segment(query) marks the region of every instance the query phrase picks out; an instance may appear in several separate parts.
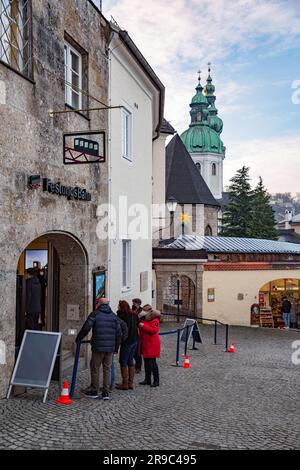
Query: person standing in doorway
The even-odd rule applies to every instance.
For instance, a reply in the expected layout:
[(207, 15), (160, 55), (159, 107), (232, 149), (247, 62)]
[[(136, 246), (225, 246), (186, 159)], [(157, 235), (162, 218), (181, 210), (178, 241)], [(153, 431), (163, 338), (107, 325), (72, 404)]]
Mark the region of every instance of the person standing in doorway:
[(118, 318), (122, 321), (127, 325), (128, 331), (128, 335), (126, 340), (122, 344), (120, 350), (120, 356), (119, 360), (121, 369), (122, 383), (116, 385), (116, 388), (120, 390), (132, 390), (134, 387), (134, 379), (135, 373), (134, 356), (136, 351), (138, 339), (138, 317), (134, 314), (130, 308), (129, 304), (124, 300), (119, 302), (119, 307), (117, 312)]
[(91, 376), (91, 384), (89, 388), (84, 391), (85, 396), (95, 399), (99, 398), (100, 378), (100, 367), (103, 366), (103, 387), (102, 396), (103, 400), (109, 400), (109, 391), (113, 354), (118, 352), (119, 347), (121, 340), (121, 327), (118, 318), (109, 306), (109, 300), (105, 298), (101, 298), (96, 310), (90, 314), (76, 338), (76, 342), (80, 342), (92, 329), (92, 338), (91, 342), (92, 348), (92, 356), (90, 364)]
[(283, 319), (285, 323), (285, 327), (287, 330), (290, 326), (290, 322), (291, 310), (292, 306), (290, 301), (289, 301), (287, 297), (284, 297), (283, 300), (282, 307)]
[[(156, 359), (160, 357), (161, 346), (159, 334), (161, 313), (153, 309), (150, 305), (146, 305), (143, 309), (146, 313), (146, 315), (139, 324), (139, 328), (141, 336), (141, 353), (144, 359), (145, 369), (145, 380), (139, 384), (142, 385), (149, 385), (152, 387), (159, 387), (159, 371)], [(153, 374), (153, 384), (151, 381)]]
[(39, 330), (39, 317), (41, 313), (42, 290), (40, 282), (38, 278), (38, 271), (32, 268), (30, 268), (26, 271), (29, 277), (26, 281), (26, 325), (27, 329), (36, 331)]
[[(136, 298), (132, 300), (132, 309), (133, 313), (137, 316), (138, 324), (140, 320), (139, 314), (140, 315), (143, 310), (141, 306), (143, 304), (142, 303), (141, 299), (137, 298)], [(137, 374), (141, 372), (142, 366), (142, 358), (140, 354), (140, 348), (139, 341), (138, 341), (134, 358), (135, 360), (135, 371)]]

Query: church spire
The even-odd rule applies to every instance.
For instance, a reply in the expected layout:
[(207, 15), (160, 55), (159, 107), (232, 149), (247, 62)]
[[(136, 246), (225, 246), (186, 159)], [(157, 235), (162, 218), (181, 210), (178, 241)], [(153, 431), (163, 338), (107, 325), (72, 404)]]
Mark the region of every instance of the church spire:
[(196, 125), (207, 124), (207, 119), (209, 113), (207, 109), (209, 105), (208, 101), (206, 97), (203, 93), (203, 88), (201, 82), (201, 71), (198, 71), (198, 84), (196, 88), (196, 95), (193, 97), (190, 105), (191, 109), (190, 116), (191, 114), (191, 125)]
[(223, 129), (223, 122), (218, 116), (218, 110), (215, 105), (216, 100), (215, 89), (211, 75), (211, 64), (209, 61), (208, 66), (208, 75), (206, 85), (204, 90), (207, 100), (209, 104), (209, 115), (208, 119), (209, 123), (209, 126), (219, 134), (221, 134)]
[(209, 61), (208, 66), (208, 75), (206, 85), (204, 90), (208, 101), (210, 105), (213, 105), (215, 102), (216, 98), (214, 94), (215, 92), (215, 87), (212, 82), (213, 81), (211, 75), (211, 64)]

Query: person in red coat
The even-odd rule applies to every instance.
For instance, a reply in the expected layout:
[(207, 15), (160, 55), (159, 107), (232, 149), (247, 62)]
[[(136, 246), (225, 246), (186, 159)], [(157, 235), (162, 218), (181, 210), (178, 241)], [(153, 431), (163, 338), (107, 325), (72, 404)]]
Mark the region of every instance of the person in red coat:
[[(146, 314), (139, 323), (139, 327), (141, 348), (141, 354), (144, 358), (145, 370), (145, 380), (139, 384), (144, 385), (150, 385), (151, 387), (155, 387), (159, 386), (159, 371), (156, 359), (160, 357), (161, 347), (159, 333), (161, 315), (159, 311), (154, 310), (150, 305), (146, 305), (143, 309)], [(153, 374), (153, 383), (151, 383), (152, 376)]]

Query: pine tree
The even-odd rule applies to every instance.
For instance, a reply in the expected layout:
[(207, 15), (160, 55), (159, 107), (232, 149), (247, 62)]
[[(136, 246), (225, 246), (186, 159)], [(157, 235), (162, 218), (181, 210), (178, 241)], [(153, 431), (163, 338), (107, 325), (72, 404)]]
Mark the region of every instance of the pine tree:
[(252, 208), (252, 204), (253, 194), (251, 190), (249, 171), (248, 167), (243, 166), (230, 181), (231, 182), (228, 193), (229, 195), (229, 204), (227, 205), (223, 214), (223, 226), (220, 235), (230, 237), (253, 237), (252, 231), (253, 227), (253, 223), (252, 219), (253, 215)]
[(276, 225), (275, 214), (270, 204), (270, 196), (265, 187), (261, 176), (257, 185), (253, 192), (252, 207), (253, 216), (252, 219), (252, 236), (256, 238), (276, 240), (278, 239), (278, 235), (274, 225)]

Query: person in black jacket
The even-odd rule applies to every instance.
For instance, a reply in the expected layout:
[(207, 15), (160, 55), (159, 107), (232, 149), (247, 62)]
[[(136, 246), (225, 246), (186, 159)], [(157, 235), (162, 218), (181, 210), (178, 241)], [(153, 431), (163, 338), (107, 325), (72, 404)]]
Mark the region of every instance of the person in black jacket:
[[(143, 309), (142, 308), (142, 303), (141, 299), (137, 298), (136, 298), (132, 300), (132, 311), (136, 314), (139, 324), (140, 319), (139, 316)], [(140, 373), (142, 369), (142, 358), (140, 354), (139, 348), (139, 344), (137, 344), (135, 355), (134, 360), (135, 358), (135, 373)]]
[(27, 329), (32, 330), (39, 330), (39, 317), (41, 312), (42, 306), (42, 290), (40, 282), (37, 276), (37, 271), (32, 268), (27, 269), (27, 273), (30, 277), (26, 281), (26, 323)]
[(132, 390), (134, 387), (134, 379), (135, 373), (134, 356), (136, 351), (138, 339), (138, 318), (136, 314), (132, 312), (128, 303), (124, 300), (119, 302), (119, 307), (117, 313), (120, 320), (124, 322), (127, 326), (128, 330), (128, 335), (126, 340), (122, 344), (120, 350), (120, 356), (119, 360), (121, 369), (122, 383), (116, 385), (116, 388), (120, 390)]
[(105, 401), (109, 399), (109, 389), (113, 354), (118, 352), (121, 340), (121, 327), (118, 318), (110, 308), (108, 299), (104, 298), (100, 300), (99, 306), (95, 311), (90, 314), (77, 337), (76, 342), (82, 341), (92, 328), (92, 337), (91, 341), (92, 351), (92, 356), (90, 364), (91, 374), (91, 385), (84, 393), (87, 397), (94, 398), (99, 398), (100, 367), (103, 366), (103, 386), (102, 397)]

